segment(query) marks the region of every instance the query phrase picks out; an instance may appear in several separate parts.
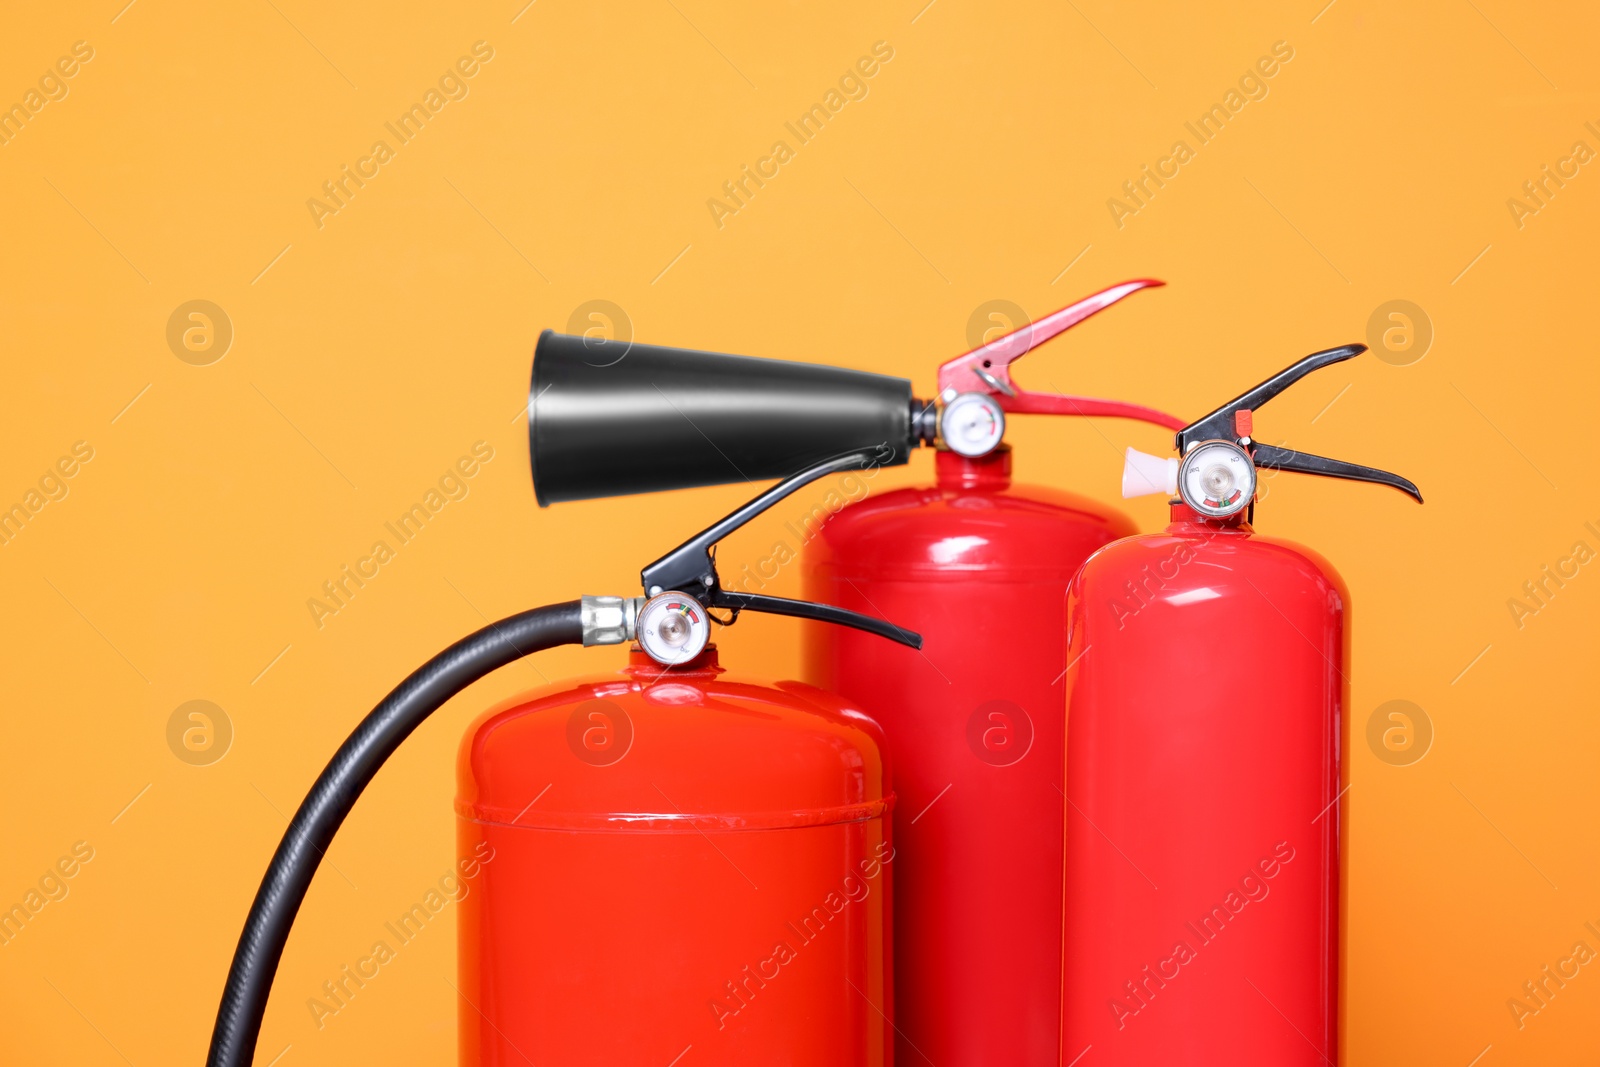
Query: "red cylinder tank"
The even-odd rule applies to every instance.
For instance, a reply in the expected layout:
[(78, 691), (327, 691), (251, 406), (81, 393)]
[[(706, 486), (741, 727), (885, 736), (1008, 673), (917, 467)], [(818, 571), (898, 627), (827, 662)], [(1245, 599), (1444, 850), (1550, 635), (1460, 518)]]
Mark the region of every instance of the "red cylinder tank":
[(891, 860), (886, 815), (893, 802), (874, 725), (837, 697), (802, 684), (736, 681), (722, 672), (713, 646), (688, 666), (664, 670), (636, 649), (622, 673), (538, 692), (489, 711), (470, 729), (459, 752), (457, 812), (462, 896), (459, 921), (460, 1062), (465, 1065), (782, 1064), (828, 1066), (889, 1064), (892, 1004), (887, 963)]
[(1324, 1065), (1338, 1062), (1342, 752), (1347, 743), (1346, 589), (1329, 564), (1304, 547), (1256, 535), (1239, 520), (1203, 521), (1181, 504), (1165, 532), (1122, 540), (1094, 555), (1074, 580), (1069, 604), (1064, 1006), (1064, 1063), (1090, 1048), (1095, 1065)]
[(938, 452), (936, 486), (897, 490), (847, 507), (829, 520), (807, 548), (803, 572), (807, 598), (893, 619), (922, 633), (925, 646), (919, 653), (840, 626), (806, 625), (805, 677), (867, 709), (884, 729), (900, 800), (894, 813), (896, 1022), (900, 1063), (1057, 1065), (1059, 1054), (1063, 720), (1062, 658), (1067, 583), (1091, 552), (1135, 530), (1128, 518), (1089, 499), (1049, 489), (1011, 486), (1011, 453), (1004, 449), (978, 459)]

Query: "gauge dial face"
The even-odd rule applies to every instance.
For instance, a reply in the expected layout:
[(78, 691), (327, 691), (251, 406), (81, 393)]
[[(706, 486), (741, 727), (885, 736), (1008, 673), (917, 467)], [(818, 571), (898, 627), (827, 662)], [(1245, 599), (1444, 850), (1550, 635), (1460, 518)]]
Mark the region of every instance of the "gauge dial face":
[(638, 613), (635, 631), (640, 647), (655, 661), (665, 666), (675, 666), (691, 661), (705, 649), (710, 637), (710, 623), (704, 607), (692, 597), (678, 591), (667, 591), (647, 600)]
[(951, 451), (970, 458), (978, 458), (991, 452), (999, 445), (1004, 433), (1004, 414), (996, 401), (982, 393), (964, 393), (957, 396), (946, 405), (940, 417), (940, 435), (943, 442)]
[(1253, 463), (1243, 448), (1229, 441), (1210, 441), (1196, 446), (1183, 458), (1179, 474), (1179, 489), (1184, 502), (1195, 511), (1205, 516), (1219, 518), (1233, 515), (1247, 507), (1255, 495), (1256, 475)]

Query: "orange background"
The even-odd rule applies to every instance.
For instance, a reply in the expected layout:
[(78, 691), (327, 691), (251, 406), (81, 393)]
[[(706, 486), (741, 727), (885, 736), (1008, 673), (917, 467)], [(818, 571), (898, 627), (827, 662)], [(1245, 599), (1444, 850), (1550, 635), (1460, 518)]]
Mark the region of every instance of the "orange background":
[[(0, 39), (0, 105), (24, 98), (80, 39), (94, 54), (0, 151), (6, 254), (0, 258), (0, 507), (20, 502), (79, 440), (94, 454), (0, 551), (5, 623), (0, 906), (18, 902), (81, 840), (94, 856), (0, 953), (0, 1061), (85, 1064), (201, 1062), (237, 930), (286, 818), (348, 728), (411, 667), (488, 618), (585, 592), (634, 594), (638, 567), (750, 494), (738, 486), (536, 509), (529, 483), (521, 407), (534, 337), (592, 299), (614, 301), (643, 340), (901, 373), (927, 394), (937, 363), (967, 349), (974, 309), (1004, 299), (1036, 316), (1128, 276), (1167, 280), (1024, 361), (1017, 377), (1034, 388), (1126, 397), (1194, 417), (1309, 351), (1366, 338), (1374, 309), (1399, 298), (1421, 307), (1435, 334), (1426, 356), (1363, 357), (1310, 378), (1260, 413), (1261, 437), (1406, 473), (1424, 487), (1425, 508), (1387, 489), (1284, 477), (1258, 516), (1261, 529), (1311, 543), (1342, 570), (1355, 598), (1348, 1062), (1486, 1065), (1584, 1063), (1600, 1016), (1600, 974), (1587, 967), (1519, 1031), (1506, 1002), (1600, 924), (1594, 650), (1600, 581), (1587, 565), (1519, 628), (1506, 602), (1581, 541), (1600, 550), (1600, 484), (1593, 467), (1593, 261), (1600, 179), (1584, 166), (1534, 215), (1506, 204), (1600, 125), (1590, 54), (1600, 18), (1585, 5), (1332, 3), (977, 5), (962, 1), (770, 6), (679, 0), (599, 7), (549, 0), (409, 7), (254, 0), (231, 6), (112, 1), (12, 10)], [(454, 1055), (453, 920), (427, 932), (319, 1031), (304, 1003), (452, 864), (453, 747), (475, 711), (529, 683), (612, 667), (622, 651), (566, 649), (498, 673), (424, 725), (363, 798), (315, 882), (284, 960), (261, 1042), (261, 1063), (450, 1062)], [(1017, 419), (1018, 475), (1115, 500), (1123, 445), (1162, 451), (1163, 434), (1131, 424)], [(479, 440), (495, 454), (416, 539), (319, 629), (306, 605)], [(720, 229), (706, 205), (879, 40), (895, 52), (830, 124)], [(1106, 202), (1157, 160), (1279, 40), (1295, 53), (1225, 128), (1120, 229)], [(320, 228), (307, 205), (480, 40), (494, 51), (451, 100)], [(1427, 756), (1405, 767), (1379, 761), (1363, 735), (1373, 709), (1398, 698), (1423, 707), (1436, 735)], [(235, 734), (221, 761), (192, 766), (168, 748), (168, 719), (191, 699), (220, 706)], [(197, 367), (168, 347), (168, 317), (196, 298), (222, 307), (235, 334), (222, 359)], [(799, 668), (791, 623), (749, 618), (722, 643), (747, 672), (788, 676)], [(765, 557), (782, 516), (726, 544), (724, 561)], [(874, 492), (929, 477), (927, 454), (873, 481)], [(1149, 498), (1128, 509), (1148, 530), (1163, 510)], [(798, 593), (792, 565), (770, 591)]]

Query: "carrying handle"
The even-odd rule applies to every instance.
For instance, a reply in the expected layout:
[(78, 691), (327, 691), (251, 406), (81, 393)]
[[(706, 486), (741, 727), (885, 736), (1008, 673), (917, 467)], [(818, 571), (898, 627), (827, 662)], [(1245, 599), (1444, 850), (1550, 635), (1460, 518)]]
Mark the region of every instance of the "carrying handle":
[(720, 589), (706, 601), (710, 606), (738, 610), (753, 611), (832, 623), (858, 629), (899, 643), (915, 649), (922, 648), (922, 636), (916, 632), (877, 618), (831, 605)]
[(1010, 367), (1017, 359), (1072, 327), (1139, 290), (1164, 286), (1164, 282), (1153, 279), (1134, 279), (1103, 290), (941, 365), (937, 379), (941, 395), (979, 393), (993, 396), (1002, 410), (1009, 413), (1117, 417), (1143, 421), (1177, 431), (1185, 427), (1181, 419), (1148, 407), (1109, 400), (1032, 391), (1021, 388), (1011, 378)]
[(1256, 443), (1251, 453), (1256, 467), (1356, 480), (1385, 485), (1401, 490), (1422, 504), (1423, 499), (1419, 489), (1413, 482), (1398, 475), (1375, 468), (1264, 444)]
[(883, 452), (869, 449), (844, 453), (809, 468), (770, 488), (640, 571), (645, 594), (652, 597), (664, 591), (677, 590), (693, 596), (705, 605), (740, 611), (747, 610), (827, 622), (859, 629), (920, 650), (922, 643), (921, 635), (874, 617), (830, 605), (746, 593), (722, 588), (715, 561), (715, 544), (797, 490), (829, 474), (884, 464)]

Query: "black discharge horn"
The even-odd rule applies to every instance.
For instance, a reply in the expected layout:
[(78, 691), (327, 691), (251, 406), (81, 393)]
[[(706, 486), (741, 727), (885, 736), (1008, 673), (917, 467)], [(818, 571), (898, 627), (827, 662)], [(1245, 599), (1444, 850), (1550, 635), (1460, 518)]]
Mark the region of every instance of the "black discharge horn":
[(907, 379), (825, 366), (543, 332), (536, 346), (528, 404), (530, 450), (536, 499), (542, 507), (552, 503), (719, 484), (787, 478), (841, 453), (871, 451), (875, 465), (901, 465), (930, 433), (932, 408), (914, 399)]

